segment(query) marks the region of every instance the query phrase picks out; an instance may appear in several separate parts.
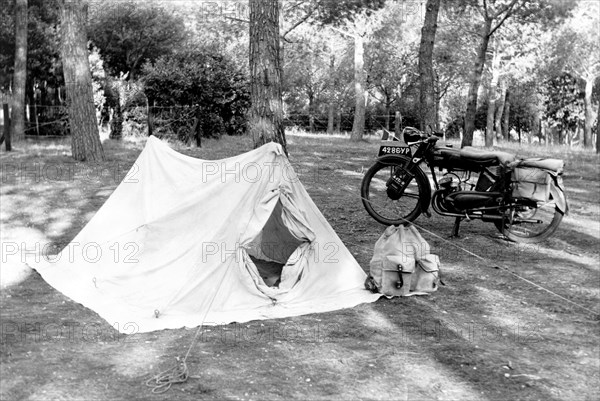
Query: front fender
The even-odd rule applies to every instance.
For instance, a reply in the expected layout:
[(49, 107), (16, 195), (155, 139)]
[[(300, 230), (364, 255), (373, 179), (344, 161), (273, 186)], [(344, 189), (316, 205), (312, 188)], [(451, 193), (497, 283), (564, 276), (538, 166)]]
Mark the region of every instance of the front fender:
[(422, 213), (429, 217), (431, 216), (429, 209), (431, 201), (431, 185), (427, 176), (424, 171), (420, 168), (418, 164), (413, 164), (410, 157), (399, 155), (385, 155), (377, 158), (377, 162), (384, 164), (395, 165), (401, 166), (406, 172), (412, 175), (415, 179), (420, 180), (420, 204)]

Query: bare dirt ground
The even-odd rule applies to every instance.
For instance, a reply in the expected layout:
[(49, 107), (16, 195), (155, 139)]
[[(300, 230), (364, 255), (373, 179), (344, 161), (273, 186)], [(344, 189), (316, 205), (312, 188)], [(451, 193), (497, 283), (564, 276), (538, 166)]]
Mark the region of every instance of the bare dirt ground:
[[(449, 240), (453, 219), (421, 216), (415, 223), (441, 259), (445, 286), (429, 297), (387, 300), (329, 313), (208, 328), (203, 330), (187, 361), (192, 378), (157, 396), (144, 385), (145, 379), (175, 365), (175, 357), (185, 355), (197, 329), (168, 330), (144, 334), (122, 335), (96, 314), (62, 295), (43, 281), (37, 273), (17, 263), (1, 263), (0, 397), (7, 400), (208, 399), (346, 399), (593, 400), (600, 399), (600, 348), (599, 323), (600, 273), (598, 247), (600, 239), (599, 178), (598, 157), (591, 152), (511, 147), (522, 156), (552, 156), (566, 159), (565, 183), (571, 208), (554, 237), (538, 245), (520, 245), (500, 239), (493, 225), (475, 221), (462, 224), (461, 238)], [(1, 154), (2, 182), (0, 210), (3, 253), (12, 252), (11, 244), (20, 242), (52, 244), (52, 252), (57, 252), (75, 236), (120, 182), (142, 148), (143, 142), (104, 143), (109, 160), (99, 168), (72, 162), (67, 141), (20, 145), (12, 155)], [(364, 171), (373, 163), (379, 141), (351, 143), (346, 139), (289, 136), (291, 160), (311, 196), (363, 268), (367, 269), (374, 244), (385, 228), (371, 219), (362, 207), (358, 191)], [(247, 139), (225, 138), (220, 141), (207, 141), (202, 149), (179, 148), (185, 153), (210, 160), (238, 154), (251, 148)], [(579, 308), (511, 274), (509, 270), (594, 312)], [(459, 247), (486, 258), (486, 263), (464, 252)]]

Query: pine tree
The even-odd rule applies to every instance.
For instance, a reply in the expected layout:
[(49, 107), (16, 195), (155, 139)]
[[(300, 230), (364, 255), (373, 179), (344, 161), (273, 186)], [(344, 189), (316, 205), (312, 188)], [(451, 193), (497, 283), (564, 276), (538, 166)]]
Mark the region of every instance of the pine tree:
[(72, 140), (71, 145), (73, 158), (82, 161), (103, 161), (105, 158), (100, 140), (94, 105), (92, 82), (88, 59), (86, 27), (87, 4), (81, 0), (66, 0), (62, 3), (61, 14), (61, 55), (68, 102), (69, 123)]

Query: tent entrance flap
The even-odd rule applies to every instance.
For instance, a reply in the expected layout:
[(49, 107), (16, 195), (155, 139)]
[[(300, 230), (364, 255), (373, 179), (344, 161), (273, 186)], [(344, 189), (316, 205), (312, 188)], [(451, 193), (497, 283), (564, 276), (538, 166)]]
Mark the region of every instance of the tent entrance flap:
[(281, 201), (278, 201), (271, 215), (259, 234), (247, 245), (247, 252), (264, 282), (271, 287), (277, 287), (281, 279), (282, 272), (285, 266), (290, 264), (294, 264), (300, 245), (308, 241), (299, 239), (290, 231), (284, 222), (283, 215), (284, 210)]

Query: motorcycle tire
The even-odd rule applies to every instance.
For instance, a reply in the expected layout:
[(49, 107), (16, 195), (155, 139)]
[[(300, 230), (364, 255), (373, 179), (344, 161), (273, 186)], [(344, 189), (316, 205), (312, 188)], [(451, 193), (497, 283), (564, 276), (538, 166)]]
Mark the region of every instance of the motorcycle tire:
[(556, 231), (562, 220), (564, 213), (557, 208), (552, 201), (537, 208), (527, 207), (523, 207), (519, 210), (511, 210), (512, 215), (516, 213), (521, 217), (533, 219), (544, 219), (539, 223), (519, 223), (511, 224), (510, 216), (503, 220), (494, 222), (499, 231), (510, 240), (514, 242), (525, 243), (538, 243), (548, 238)]
[[(384, 156), (377, 161), (366, 173), (363, 179), (361, 187), (361, 194), (363, 205), (370, 216), (380, 223), (386, 225), (399, 225), (414, 221), (429, 204), (431, 196), (430, 182), (424, 172), (417, 166), (412, 166), (410, 173), (407, 169), (411, 159), (403, 156)], [(390, 197), (388, 182), (392, 175), (396, 175), (400, 179), (408, 178), (409, 182), (403, 192), (394, 194)]]

